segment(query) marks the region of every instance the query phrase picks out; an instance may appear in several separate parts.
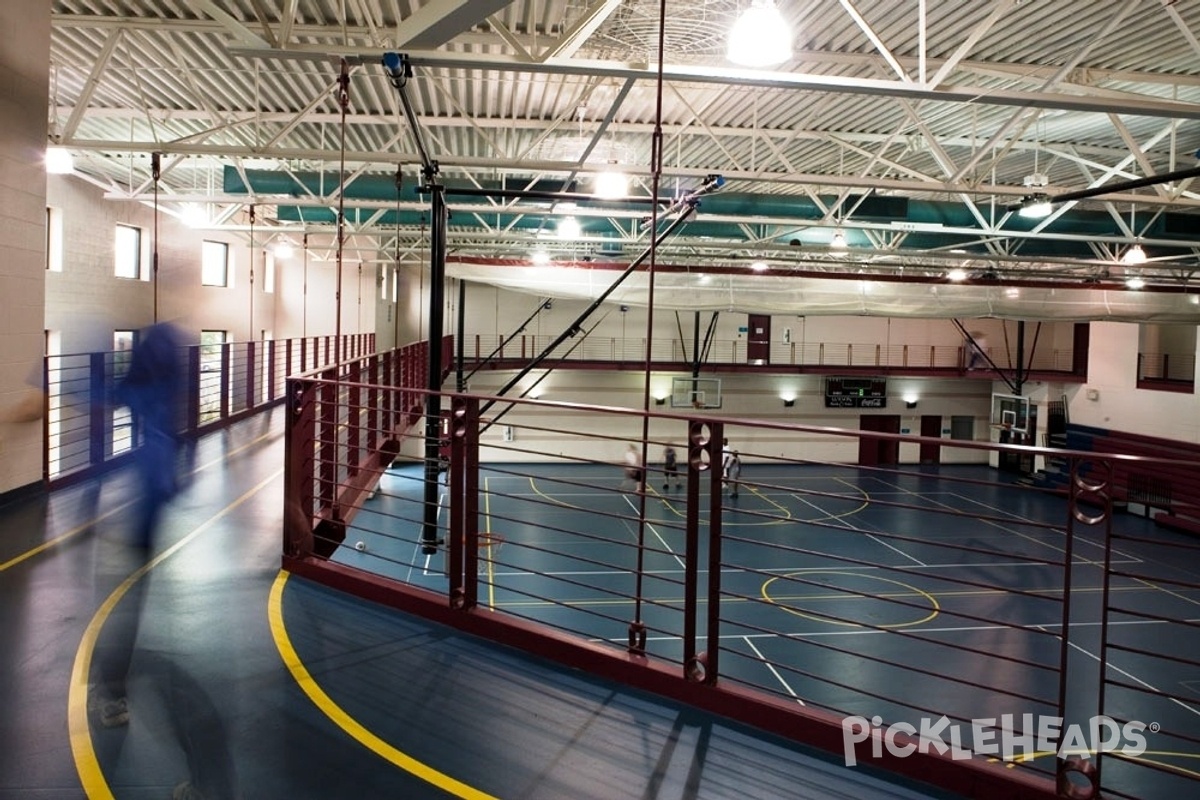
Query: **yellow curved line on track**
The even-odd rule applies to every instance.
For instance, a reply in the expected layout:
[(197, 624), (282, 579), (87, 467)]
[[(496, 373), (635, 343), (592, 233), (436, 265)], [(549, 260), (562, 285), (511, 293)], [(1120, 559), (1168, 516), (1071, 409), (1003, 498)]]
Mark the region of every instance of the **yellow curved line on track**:
[[(806, 613), (778, 602), (770, 596), (768, 589), (771, 583), (781, 578), (786, 578), (796, 575), (835, 575), (864, 578), (894, 585), (923, 598), (929, 602), (933, 610), (926, 616), (918, 620), (897, 623), (879, 624), (871, 627), (894, 629), (918, 626), (934, 620), (940, 613), (940, 605), (934, 595), (909, 584), (887, 578), (861, 573), (831, 570), (814, 570), (803, 572), (789, 573), (771, 578), (763, 583), (760, 592), (763, 599), (786, 612), (814, 621), (847, 627), (866, 627), (861, 624), (836, 620), (824, 616)], [(847, 599), (855, 597), (851, 594)]]
[[(72, 528), (59, 536), (44, 542), (0, 564), (0, 573), (47, 550), (51, 549), (88, 530), (97, 523), (132, 505), (134, 501), (126, 501), (91, 519)], [(267, 433), (220, 457), (194, 468), (188, 475), (196, 475), (214, 465), (223, 462), (228, 458), (252, 446), (256, 445), (265, 439), (283, 435), (279, 434)]]
[(99, 515), (94, 517), (88, 521), (74, 527), (59, 536), (44, 542), (14, 557), (8, 561), (0, 563), (0, 573), (47, 550), (51, 549), (92, 528), (95, 524), (132, 505), (132, 501), (128, 501), (118, 505)]
[(282, 614), (282, 596), (289, 574), (281, 571), (273, 583), (268, 603), (269, 624), (276, 647), (285, 665), (301, 689), (321, 712), (356, 741), (377, 755), (408, 773), (457, 797), (469, 800), (497, 800), (493, 796), (474, 788), (431, 767), (399, 750), (369, 730), (334, 702), (317, 683), (305, 666), (290, 641)]
[(68, 725), (69, 741), (78, 776), (88, 800), (114, 800), (114, 796), (106, 780), (93, 746), (87, 713), (88, 678), (97, 641), (104, 624), (119, 602), (136, 582), (281, 475), (284, 470), (278, 470), (218, 512), (181, 539), (128, 576), (105, 600), (93, 616), (83, 634), (72, 668), (68, 692)]

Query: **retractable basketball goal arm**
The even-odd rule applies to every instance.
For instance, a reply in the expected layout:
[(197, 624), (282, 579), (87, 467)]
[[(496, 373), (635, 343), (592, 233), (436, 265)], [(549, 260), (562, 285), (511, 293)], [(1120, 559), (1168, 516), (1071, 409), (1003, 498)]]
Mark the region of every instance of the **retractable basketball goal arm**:
[(1019, 387), (1013, 383), (994, 362), (989, 355), (978, 346), (975, 339), (967, 330), (960, 320), (954, 318), (952, 321), (969, 344), (969, 346), (973, 348), (986, 360), (989, 365), (1006, 384), (1014, 394), (1019, 394)]
[(442, 357), (442, 332), (444, 325), (446, 236), (448, 217), (443, 186), (437, 183), (439, 164), (431, 158), (425, 145), (416, 112), (407, 92), (408, 81), (412, 74), (411, 64), (406, 56), (387, 51), (381, 59), (391, 84), (396, 90), (421, 162), (424, 187), (431, 195), (430, 234), (430, 282), (427, 390), (425, 424), (424, 512), (421, 539), (423, 553), (432, 554), (437, 548), (438, 477), (440, 468)]
[[(655, 235), (651, 243), (578, 317), (528, 364), (495, 393), (502, 397), (533, 370), (567, 339), (577, 335), (582, 331), (582, 325), (627, 278), (639, 268), (656, 248), (686, 222), (699, 205), (701, 197), (718, 189), (725, 183), (721, 176), (709, 175), (699, 189), (675, 201), (668, 213), (678, 213), (663, 230)], [(496, 400), (491, 400), (479, 411), (483, 415), (495, 404)]]

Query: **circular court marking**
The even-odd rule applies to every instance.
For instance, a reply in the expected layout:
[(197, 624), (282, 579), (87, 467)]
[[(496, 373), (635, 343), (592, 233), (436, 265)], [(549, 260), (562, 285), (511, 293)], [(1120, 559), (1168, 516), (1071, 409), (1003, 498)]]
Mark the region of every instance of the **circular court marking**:
[[(935, 619), (940, 613), (940, 606), (934, 595), (919, 588), (896, 580), (863, 573), (834, 570), (801, 570), (769, 578), (761, 586), (761, 595), (765, 600), (784, 611), (813, 621), (848, 627), (863, 627), (893, 629), (919, 626)], [(816, 612), (801, 610), (771, 596), (770, 585), (777, 580), (800, 577), (808, 578), (816, 576), (834, 576), (872, 581), (898, 587), (900, 591), (893, 589), (883, 594), (877, 594), (873, 597), (862, 597), (856, 594), (847, 594), (837, 591), (838, 587), (830, 583), (829, 587), (834, 593), (817, 595), (813, 594), (790, 599), (872, 602), (875, 598), (899, 598), (918, 597), (927, 601), (932, 608), (926, 615), (918, 619), (889, 622), (877, 622), (865, 621), (861, 623), (834, 619)], [(854, 589), (846, 588), (847, 592), (870, 593), (868, 589)], [(869, 606), (868, 611), (876, 607)]]

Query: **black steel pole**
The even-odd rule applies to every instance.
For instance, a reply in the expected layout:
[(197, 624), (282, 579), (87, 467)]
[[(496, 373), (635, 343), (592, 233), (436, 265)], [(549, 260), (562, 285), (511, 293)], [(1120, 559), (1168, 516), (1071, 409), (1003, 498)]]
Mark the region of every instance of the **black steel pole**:
[(437, 528), (441, 433), (442, 337), (444, 306), (444, 293), (447, 219), (445, 200), (441, 186), (432, 183), (428, 188), (431, 194), (431, 276), (429, 298), (428, 354), (428, 374), (427, 387), (430, 392), (426, 401), (424, 513), (421, 541), (423, 554), (436, 553), (439, 538)]
[(456, 340), (456, 386), (459, 393), (466, 392), (466, 379), (464, 374), (465, 344), (465, 300), (466, 294), (465, 281), (460, 279), (458, 283), (458, 306)]
[(1024, 382), (1025, 382), (1025, 365), (1024, 361), (1025, 341), (1025, 322), (1022, 320), (1017, 323), (1016, 365), (1013, 385), (1014, 389), (1014, 394), (1021, 395)]

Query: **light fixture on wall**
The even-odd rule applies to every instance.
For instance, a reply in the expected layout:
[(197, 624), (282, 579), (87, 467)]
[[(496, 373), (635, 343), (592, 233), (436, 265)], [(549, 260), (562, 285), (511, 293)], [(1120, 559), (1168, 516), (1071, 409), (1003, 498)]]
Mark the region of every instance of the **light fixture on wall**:
[(906, 408), (911, 409), (916, 408), (918, 403), (919, 397), (914, 393), (907, 393), (902, 397)]
[(961, 268), (953, 268), (946, 273), (946, 278), (953, 282), (960, 282), (966, 280), (967, 274), (965, 270)]
[(549, 253), (543, 249), (537, 249), (531, 253), (530, 258), (532, 264), (536, 266), (545, 266), (549, 264), (551, 260)]
[(1132, 274), (1126, 278), (1125, 283), (1126, 287), (1132, 290), (1139, 290), (1145, 287), (1146, 283), (1144, 279), (1139, 274)]
[(665, 405), (666, 400), (666, 396), (655, 396), (654, 401), (656, 406), (661, 406)]
[(784, 407), (789, 408), (794, 407), (796, 399), (794, 394), (786, 394), (780, 396), (783, 403)]
[(295, 253), (295, 248), (289, 240), (284, 239), (275, 243), (273, 247), (273, 254), (278, 259), (289, 259), (293, 257)]
[(769, 270), (769, 265), (765, 261), (757, 260), (750, 264), (750, 269), (755, 272), (763, 272)]
[(742, 66), (757, 68), (777, 65), (792, 58), (792, 34), (789, 26), (776, 6), (774, 0), (752, 0), (751, 5), (742, 12), (731, 28), (728, 40), (727, 59)]

